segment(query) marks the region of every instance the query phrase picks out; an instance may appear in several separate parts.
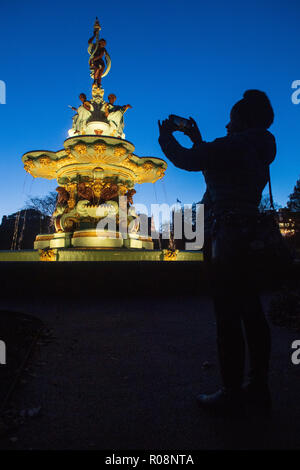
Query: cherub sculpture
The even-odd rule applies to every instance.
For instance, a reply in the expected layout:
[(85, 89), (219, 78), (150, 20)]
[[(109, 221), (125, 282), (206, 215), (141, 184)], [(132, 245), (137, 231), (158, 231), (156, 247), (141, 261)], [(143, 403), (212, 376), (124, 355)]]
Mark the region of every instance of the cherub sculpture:
[(93, 202), (94, 196), (93, 190), (83, 182), (78, 184), (77, 191), (78, 200), (87, 200), (91, 203)]
[(133, 197), (135, 193), (136, 195), (136, 190), (134, 189), (130, 189), (130, 191), (129, 189), (125, 195), (127, 198), (127, 205), (128, 207), (133, 204)]
[(117, 184), (112, 184), (108, 183), (103, 189), (101, 192), (101, 196), (100, 203), (104, 203), (109, 200), (112, 200), (118, 197), (119, 192)]
[(57, 193), (58, 191), (57, 201), (57, 205), (66, 205), (70, 197), (70, 195), (68, 191), (63, 187), (60, 187), (60, 186), (56, 188)]

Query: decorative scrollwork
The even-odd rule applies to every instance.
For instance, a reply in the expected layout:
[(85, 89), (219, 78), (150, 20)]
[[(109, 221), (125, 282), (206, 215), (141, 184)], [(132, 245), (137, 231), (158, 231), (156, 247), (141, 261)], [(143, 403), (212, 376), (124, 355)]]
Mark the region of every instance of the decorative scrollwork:
[(165, 174), (166, 169), (162, 167), (158, 168), (156, 172), (157, 172), (158, 178), (159, 179), (163, 178)]
[(139, 165), (138, 165), (130, 159), (130, 156), (126, 158), (122, 163), (123, 166), (133, 171), (137, 170), (139, 167)]
[(97, 199), (99, 199), (101, 195), (101, 192), (104, 184), (102, 183), (104, 182), (99, 181), (95, 181), (92, 186), (93, 188), (94, 194)]
[(106, 150), (106, 145), (102, 143), (99, 143), (94, 145), (94, 149), (96, 157), (101, 157), (105, 154)]
[(145, 172), (149, 172), (153, 170), (155, 166), (154, 165), (151, 161), (149, 161), (145, 162), (142, 166), (142, 167)]
[(172, 250), (164, 249), (163, 252), (163, 260), (166, 261), (176, 261), (179, 250)]
[(39, 255), (40, 261), (56, 261), (56, 250), (49, 248), (45, 248), (40, 250), (39, 251)]
[(123, 146), (116, 146), (114, 149), (114, 155), (118, 157), (122, 157), (122, 156), (126, 155), (127, 151)]
[(81, 155), (85, 155), (87, 152), (87, 146), (84, 144), (78, 144), (74, 146), (74, 150)]
[(33, 160), (26, 160), (24, 164), (24, 168), (26, 172), (30, 172), (34, 167), (35, 169), (35, 164)]
[(45, 167), (54, 166), (56, 165), (56, 162), (50, 158), (48, 157), (42, 157), (38, 159), (39, 162), (41, 166)]

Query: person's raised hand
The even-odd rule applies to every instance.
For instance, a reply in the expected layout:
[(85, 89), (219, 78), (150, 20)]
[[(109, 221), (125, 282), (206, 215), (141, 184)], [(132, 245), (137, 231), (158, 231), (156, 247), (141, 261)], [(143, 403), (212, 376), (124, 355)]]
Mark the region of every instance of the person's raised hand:
[(171, 134), (175, 131), (178, 130), (176, 126), (174, 124), (170, 119), (166, 119), (162, 121), (163, 122), (158, 121), (159, 130), (160, 132), (160, 136), (166, 136)]
[(188, 129), (186, 129), (183, 131), (185, 135), (187, 135), (191, 140), (194, 144), (199, 143), (202, 141), (202, 137), (199, 129), (197, 124), (193, 118), (191, 116), (189, 119), (191, 123), (191, 127)]

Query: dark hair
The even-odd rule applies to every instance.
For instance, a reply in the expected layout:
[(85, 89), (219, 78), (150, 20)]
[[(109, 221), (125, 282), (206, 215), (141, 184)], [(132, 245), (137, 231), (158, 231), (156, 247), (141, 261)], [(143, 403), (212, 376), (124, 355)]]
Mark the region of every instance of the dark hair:
[(270, 127), (274, 120), (274, 112), (271, 104), (269, 99), (265, 93), (261, 91), (257, 90), (246, 90), (243, 96), (243, 99), (237, 102), (233, 107), (231, 112), (237, 114), (237, 118), (243, 121), (248, 127), (253, 128), (262, 128), (266, 129)]
[(79, 97), (81, 96), (85, 96), (84, 97), (86, 100), (86, 96), (85, 93), (80, 93)]

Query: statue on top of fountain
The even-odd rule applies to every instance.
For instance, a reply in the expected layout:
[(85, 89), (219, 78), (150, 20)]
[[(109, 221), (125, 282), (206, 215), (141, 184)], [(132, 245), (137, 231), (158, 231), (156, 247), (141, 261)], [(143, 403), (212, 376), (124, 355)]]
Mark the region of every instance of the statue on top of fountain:
[[(95, 79), (94, 80), (94, 84), (97, 84), (100, 89), (102, 77), (107, 75), (111, 67), (111, 60), (109, 55), (106, 49), (106, 40), (103, 38), (99, 38), (99, 34), (101, 27), (97, 17), (94, 26), (94, 33), (92, 37), (88, 40), (88, 53), (90, 54), (89, 63), (91, 78)], [(93, 42), (95, 38), (95, 43)]]
[(92, 99), (88, 101), (85, 94), (81, 93), (79, 97), (82, 103), (78, 108), (71, 106), (69, 107), (78, 112), (73, 117), (73, 127), (68, 132), (70, 137), (77, 135), (94, 135), (113, 136), (119, 138), (125, 139), (124, 128), (124, 115), (128, 108), (133, 108), (129, 104), (122, 106), (115, 104), (116, 99), (116, 95), (112, 94), (108, 95), (108, 103), (104, 99), (104, 90), (101, 86), (102, 78), (107, 75), (111, 67), (111, 60), (106, 48), (106, 42), (103, 38), (99, 38), (99, 34), (101, 27), (97, 17), (94, 26), (94, 34), (89, 40), (88, 51), (90, 55), (89, 62), (91, 76), (94, 80), (92, 87)]

